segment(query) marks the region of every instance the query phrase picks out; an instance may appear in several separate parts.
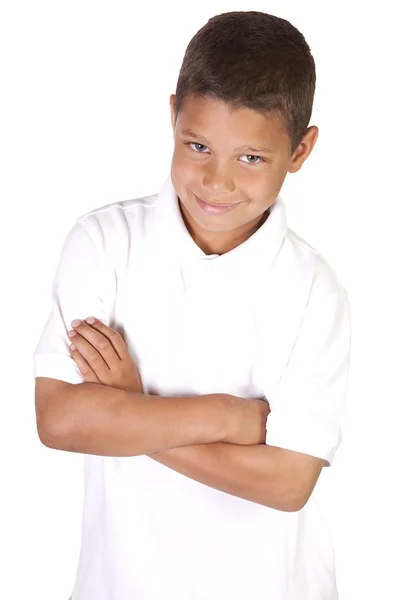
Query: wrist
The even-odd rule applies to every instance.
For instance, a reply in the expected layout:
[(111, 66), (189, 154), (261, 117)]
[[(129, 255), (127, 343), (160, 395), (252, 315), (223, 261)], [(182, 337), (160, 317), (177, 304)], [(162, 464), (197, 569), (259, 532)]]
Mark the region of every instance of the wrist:
[(235, 397), (226, 393), (220, 394), (212, 394), (211, 396), (217, 412), (216, 421), (219, 433), (219, 441), (232, 443), (235, 437), (238, 428), (234, 399)]

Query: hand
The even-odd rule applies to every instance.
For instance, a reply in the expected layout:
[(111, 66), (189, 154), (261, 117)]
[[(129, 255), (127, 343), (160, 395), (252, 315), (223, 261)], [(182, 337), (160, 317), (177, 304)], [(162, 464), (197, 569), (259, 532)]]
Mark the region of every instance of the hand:
[(143, 393), (143, 386), (136, 366), (131, 358), (127, 347), (120, 333), (104, 324), (100, 320), (90, 317), (84, 321), (73, 320), (71, 324), (73, 328), (68, 334), (72, 343), (70, 349), (71, 355), (79, 369), (86, 382), (97, 383), (132, 392)]
[(265, 444), (266, 436), (266, 428), (267, 418), (270, 412), (269, 402), (266, 400), (238, 397), (239, 396), (228, 395), (229, 409), (229, 413), (231, 416), (231, 429), (228, 435), (224, 441), (230, 443), (245, 445)]

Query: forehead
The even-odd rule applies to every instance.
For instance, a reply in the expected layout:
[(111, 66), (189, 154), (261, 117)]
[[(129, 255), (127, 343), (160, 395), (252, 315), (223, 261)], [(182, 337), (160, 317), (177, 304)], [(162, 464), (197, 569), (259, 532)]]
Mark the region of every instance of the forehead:
[(188, 96), (183, 103), (177, 118), (177, 125), (178, 131), (190, 130), (211, 140), (217, 139), (222, 132), (225, 139), (229, 138), (239, 146), (238, 140), (243, 143), (256, 142), (263, 143), (268, 142), (268, 146), (277, 149), (288, 144), (289, 136), (282, 130), (279, 120), (276, 115), (266, 116), (253, 109), (245, 107), (234, 109), (227, 103), (218, 99), (195, 96)]

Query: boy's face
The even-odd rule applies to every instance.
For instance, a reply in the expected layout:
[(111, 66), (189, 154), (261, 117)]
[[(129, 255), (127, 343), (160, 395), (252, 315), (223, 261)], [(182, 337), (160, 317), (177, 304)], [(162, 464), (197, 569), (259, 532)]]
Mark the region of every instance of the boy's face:
[[(181, 213), (187, 228), (195, 242), (206, 254), (223, 254), (244, 242), (260, 227), (267, 217), (267, 209), (275, 202), (288, 172), (297, 172), (311, 152), (318, 136), (318, 128), (314, 126), (309, 128), (295, 152), (290, 154), (290, 139), (280, 128), (276, 119), (268, 119), (253, 109), (243, 108), (233, 111), (222, 101), (191, 96), (185, 100), (176, 120), (173, 111), (175, 96), (170, 97), (171, 115), (175, 144), (171, 167), (171, 178), (179, 199)], [(201, 201), (219, 206), (223, 204), (230, 205), (229, 210), (223, 211), (205, 206)]]

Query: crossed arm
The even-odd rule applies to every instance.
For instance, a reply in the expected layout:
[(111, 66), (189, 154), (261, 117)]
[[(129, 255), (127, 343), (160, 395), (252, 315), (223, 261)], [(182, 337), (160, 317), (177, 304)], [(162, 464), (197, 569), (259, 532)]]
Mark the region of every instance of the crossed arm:
[[(129, 392), (105, 385), (86, 383), (76, 385), (53, 379), (37, 377), (35, 390), (37, 422), (40, 440), (48, 447), (67, 451), (108, 456), (131, 456), (143, 454), (188, 477), (217, 490), (275, 509), (290, 512), (300, 510), (307, 501), (316, 483), (324, 462), (315, 457), (264, 444), (245, 445), (216, 441), (226, 438), (221, 433), (221, 414), (225, 415), (225, 409), (218, 405), (218, 397), (208, 398), (166, 398)], [(150, 437), (153, 448), (165, 448), (160, 451), (149, 450)], [(179, 447), (173, 447), (173, 440), (179, 440)], [(192, 446), (192, 439), (199, 440)]]
[(264, 444), (254, 445), (237, 445), (222, 442), (181, 447), (147, 455), (174, 470), (199, 482), (221, 491), (271, 508), (290, 512), (299, 510), (306, 504), (317, 481), (325, 461), (315, 457)]
[[(181, 436), (180, 447), (170, 447), (165, 443), (158, 446), (169, 449), (146, 454), (152, 459), (190, 478), (220, 491), (275, 509), (292, 512), (300, 510), (308, 500), (326, 461), (312, 456), (264, 444), (245, 445), (215, 441), (223, 436), (214, 436), (214, 441), (203, 435), (199, 444), (185, 445), (189, 439), (199, 438), (190, 435), (191, 431), (199, 428), (199, 422), (207, 422), (218, 414), (208, 408), (201, 402), (189, 422), (185, 418), (185, 399), (171, 398), (174, 404), (173, 413), (156, 397), (148, 396), (155, 405), (157, 419), (170, 418), (169, 429), (179, 427), (179, 420), (185, 423)], [(68, 390), (70, 413), (76, 425), (65, 429), (75, 430), (74, 436), (63, 434), (55, 437), (71, 438), (61, 448), (52, 442), (44, 444), (66, 450), (97, 454), (98, 440), (105, 439), (104, 433), (113, 430), (113, 441), (108, 446), (105, 455), (119, 456), (113, 452), (120, 448), (122, 436), (129, 440), (133, 439), (131, 423), (146, 423), (149, 431), (153, 431), (154, 425), (149, 416), (148, 401), (145, 406), (137, 396), (143, 394), (143, 388), (135, 366), (117, 332), (96, 321), (96, 330), (83, 323), (77, 326), (78, 335), (74, 338), (82, 353), (77, 350), (73, 351), (73, 357), (87, 383), (73, 386), (73, 395)], [(45, 393), (46, 385), (54, 381), (58, 384), (71, 385), (55, 380), (47, 379), (36, 383), (37, 414), (40, 422), (40, 414), (59, 413), (51, 418), (60, 422), (68, 404), (54, 402), (55, 390)], [(95, 336), (91, 341), (102, 355), (106, 354), (108, 343), (102, 346), (94, 342), (97, 335), (104, 344), (106, 333), (112, 338), (114, 345), (120, 352), (120, 359), (112, 348), (113, 357), (107, 359), (110, 366), (115, 359), (116, 369), (105, 368), (106, 375), (115, 379), (100, 382), (93, 369), (100, 373), (92, 345), (84, 361), (85, 345), (89, 347), (81, 331), (88, 337)], [(146, 431), (136, 425), (135, 438), (146, 438)], [(136, 395), (136, 404), (124, 396), (126, 389)], [(148, 447), (145, 442), (135, 442), (138, 448)]]

